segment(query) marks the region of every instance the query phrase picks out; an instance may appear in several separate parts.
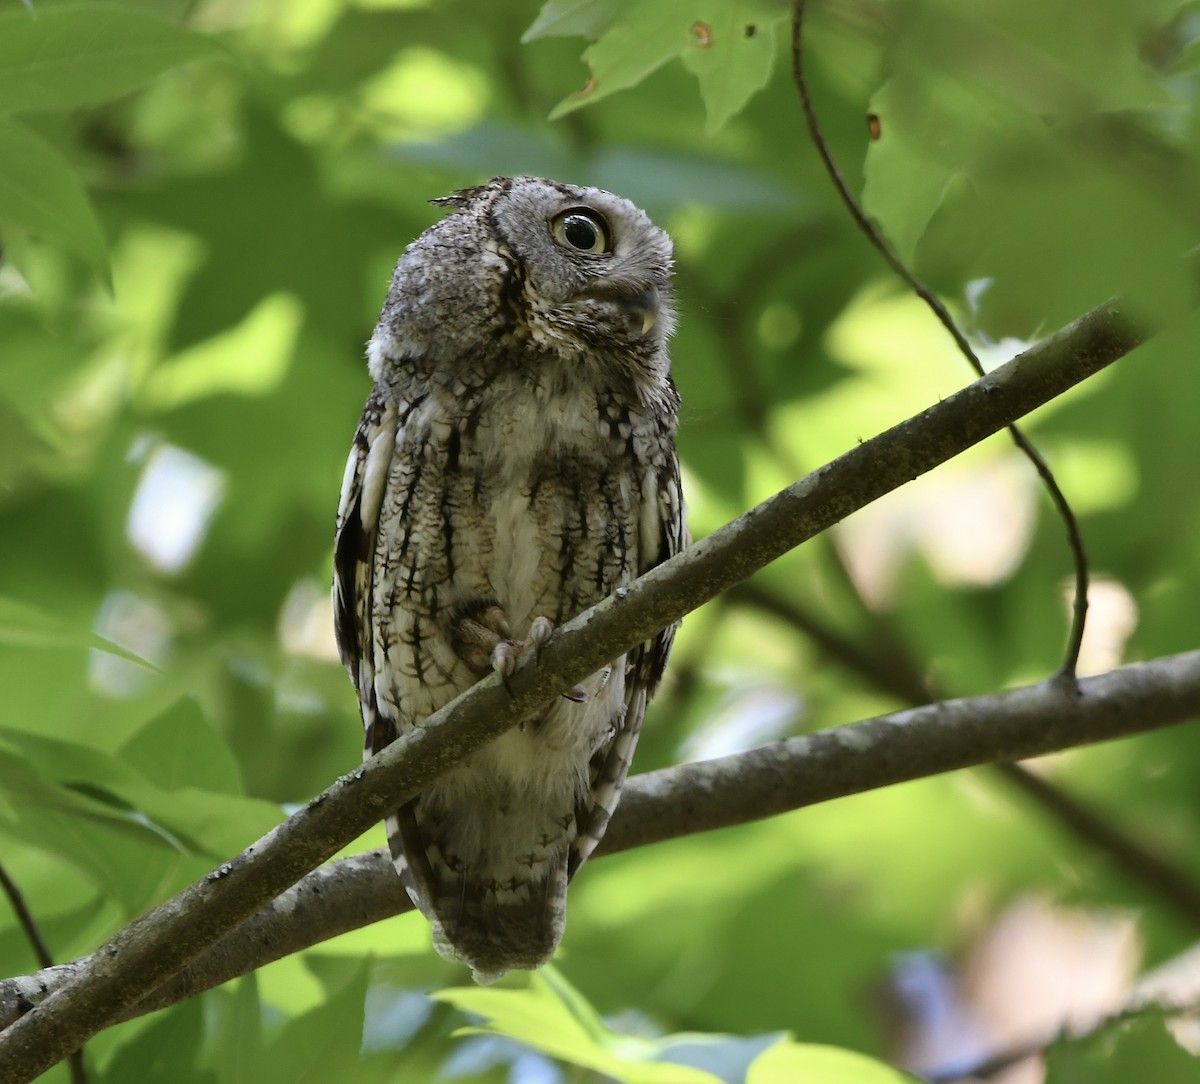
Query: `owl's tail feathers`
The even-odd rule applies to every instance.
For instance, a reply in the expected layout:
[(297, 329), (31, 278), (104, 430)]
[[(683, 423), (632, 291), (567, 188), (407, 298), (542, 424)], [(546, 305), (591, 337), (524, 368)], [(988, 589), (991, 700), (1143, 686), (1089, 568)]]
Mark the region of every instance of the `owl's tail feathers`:
[(457, 874), (443, 866), (435, 873), (421, 844), (410, 804), (385, 818), (392, 860), (413, 903), (432, 923), (434, 948), (445, 959), (471, 967), (476, 982), (488, 986), (512, 970), (534, 970), (550, 960), (562, 937), (565, 925), (565, 904), (568, 878), (566, 847), (557, 859), (551, 859), (545, 876), (537, 880), (502, 885), (493, 880), (485, 883)]
[(512, 890), (460, 881), (455, 887), (455, 894), (446, 893), (435, 899), (432, 917), (434, 947), (444, 958), (469, 965), (475, 981), (483, 985), (492, 984), (511, 970), (533, 970), (549, 962), (562, 938), (565, 923), (566, 867), (564, 860), (545, 880)]

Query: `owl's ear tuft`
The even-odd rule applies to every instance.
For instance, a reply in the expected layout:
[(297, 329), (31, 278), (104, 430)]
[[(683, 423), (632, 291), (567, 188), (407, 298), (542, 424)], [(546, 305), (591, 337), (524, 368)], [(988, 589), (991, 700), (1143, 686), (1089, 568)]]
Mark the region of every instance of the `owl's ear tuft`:
[(433, 199), (428, 202), (436, 206), (446, 206), (461, 210), (486, 193), (492, 192), (499, 186), (505, 186), (511, 183), (511, 179), (504, 177), (494, 177), (485, 184), (467, 187), (456, 191), (446, 196)]
[(476, 186), (460, 190), (445, 196), (428, 200), (431, 205), (442, 207), (451, 207), (455, 209), (463, 209), (486, 189), (486, 186)]

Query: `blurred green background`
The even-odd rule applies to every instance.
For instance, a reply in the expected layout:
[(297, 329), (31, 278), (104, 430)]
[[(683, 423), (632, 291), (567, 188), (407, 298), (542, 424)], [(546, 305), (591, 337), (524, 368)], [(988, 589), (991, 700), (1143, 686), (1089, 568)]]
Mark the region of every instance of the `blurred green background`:
[[(117, 4), (0, 1), (0, 855), (60, 959), (73, 958), (255, 838), (359, 760), (362, 728), (332, 641), (328, 596), (334, 512), (347, 449), (369, 384), (363, 353), (398, 252), (439, 215), (426, 201), (498, 174), (538, 174), (611, 189), (641, 205), (676, 239), (680, 327), (673, 349), (691, 530), (698, 538), (830, 457), (966, 384), (970, 373), (930, 314), (890, 276), (838, 201), (809, 142), (790, 73), (790, 5), (774, 0), (512, 0), (131, 0)], [(488, 1080), (689, 1079), (679, 1062), (734, 1082), (780, 1032), (921, 1068), (1000, 1046), (1024, 1033), (997, 1003), (1002, 958), (1021, 1003), (1048, 986), (1037, 967), (1078, 981), (1038, 1021), (1079, 997), (1119, 998), (1134, 973), (1184, 949), (1198, 932), (1190, 921), (994, 775), (975, 772), (921, 782), (593, 863), (576, 880), (557, 972), (490, 992), (464, 990), (466, 975), (433, 955), (425, 922), (413, 914), (343, 937), (159, 1015), (109, 1030), (87, 1047), (95, 1080)], [(942, 295), (991, 365), (1117, 293), (1165, 330), (1145, 348), (1027, 421), (1081, 519), (1096, 579), (1084, 671), (1193, 648), (1200, 586), (1200, 394), (1185, 256), (1200, 232), (1197, 5), (1170, 0), (1047, 5), (1037, 0), (820, 0), (806, 22), (807, 73), (834, 157), (900, 254)], [(911, 699), (988, 692), (1052, 673), (1065, 646), (1071, 567), (1062, 532), (1028, 464), (999, 437), (851, 519), (684, 622), (665, 689), (649, 713), (635, 772), (902, 708)], [(1050, 758), (1035, 769), (1189, 875), (1200, 877), (1200, 750), (1188, 728)], [(38, 966), (9, 909), (0, 903), (0, 975)], [(804, 1048), (779, 1046), (748, 1080), (794, 1080)], [(538, 1036), (570, 1032), (560, 1015), (590, 1023), (553, 1059)], [(873, 1081), (865, 1062), (848, 1062), (807, 1079)], [(454, 1038), (469, 1012), (500, 1034)], [(939, 1012), (962, 1049), (935, 1044)]]

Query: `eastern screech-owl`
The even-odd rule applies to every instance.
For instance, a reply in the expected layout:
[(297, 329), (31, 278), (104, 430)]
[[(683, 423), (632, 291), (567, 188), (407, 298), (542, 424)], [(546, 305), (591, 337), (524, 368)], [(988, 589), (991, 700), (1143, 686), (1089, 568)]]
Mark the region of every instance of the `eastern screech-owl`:
[[(336, 528), (334, 605), (340, 652), (359, 693), (367, 757), (404, 735), (492, 669), (510, 673), (518, 655), (552, 630), (684, 547), (687, 537), (674, 438), (678, 397), (669, 370), (667, 343), (674, 321), (669, 291), (671, 240), (632, 203), (604, 191), (533, 178), (499, 178), (435, 202), (453, 209), (402, 254), (367, 354), (373, 382), (347, 465)], [(386, 818), (392, 854), (411, 898), (432, 922), (438, 952), (469, 964), (480, 982), (546, 962), (563, 936), (566, 883), (597, 845), (618, 799), (646, 707), (663, 673), (674, 632), (672, 627), (613, 662), (441, 776), (427, 791)]]

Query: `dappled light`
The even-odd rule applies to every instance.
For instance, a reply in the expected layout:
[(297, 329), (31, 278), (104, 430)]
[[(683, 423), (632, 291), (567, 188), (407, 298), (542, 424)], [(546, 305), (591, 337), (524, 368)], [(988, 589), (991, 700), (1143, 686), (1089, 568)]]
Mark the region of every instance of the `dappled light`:
[[(183, 961), (158, 974), (128, 946), (69, 977), (142, 983), (94, 1008), (102, 1030), (44, 1023), (78, 1007), (62, 974), (49, 975), (11, 895), (0, 895), (0, 1064), (40, 1065), (51, 1084), (72, 1080), (66, 1061), (17, 1046), (41, 1027), (79, 1047), (86, 1080), (388, 1081), (889, 1084), (980, 1079), (1008, 1084), (1180, 1084), (1200, 1076), (1187, 1028), (1200, 1003), (1198, 984), (1146, 985), (1200, 939), (1200, 749), (1188, 720), (1200, 623), (1200, 509), (1194, 248), (1200, 240), (1200, 22), (1179, 1), (811, 0), (794, 68), (791, 5), (773, 0), (508, 0), (490, 5), (451, 0), (31, 0), (0, 6), (0, 859), (57, 964), (84, 959), (142, 914), (196, 883), (214, 896), (288, 863), (268, 846), (339, 806), (366, 834), (312, 843), (276, 906), (256, 902), (223, 951), (206, 902), (178, 907)], [(339, 488), (370, 379), (366, 352), (398, 255), (451, 207), (429, 203), (503, 174), (606, 188), (641, 207), (674, 241), (671, 373), (681, 398), (677, 441), (691, 537), (712, 545), (724, 528), (802, 479), (772, 561), (731, 548), (720, 570), (691, 550), (679, 573), (589, 614), (588, 628), (687, 609), (609, 834), (571, 882), (565, 936), (551, 966), (484, 988), (439, 955), (386, 857), (379, 766), (361, 763), (363, 727), (336, 641), (330, 589)], [(1078, 578), (1062, 519), (1037, 471), (1001, 431), (1013, 419), (1041, 455), (1078, 520), (1091, 580), (1077, 668), (1067, 659)], [(928, 286), (991, 377), (978, 386), (962, 351), (877, 244)], [(492, 720), (517, 710), (543, 662), (540, 648), (486, 695)], [(800, 74), (860, 222), (841, 199), (814, 148), (796, 89)], [(845, 467), (850, 483), (826, 495), (827, 466), (895, 426), (894, 440)], [(589, 641), (557, 631), (540, 672), (569, 667)], [(448, 757), (456, 717), (413, 742), (415, 756)], [(928, 762), (888, 736), (929, 726)], [(494, 237), (472, 257), (511, 267), (513, 255)], [(503, 303), (520, 311), (528, 283), (515, 276)], [(415, 364), (422, 344), (404, 342), (395, 364)], [(800, 519), (828, 528), (797, 546)]]
[(181, 572), (195, 556), (204, 540), (210, 521), (220, 502), (225, 483), (223, 474), (200, 458), (174, 446), (161, 444), (154, 447), (146, 457), (129, 510), (126, 532), (130, 545), (154, 568), (169, 575)]

